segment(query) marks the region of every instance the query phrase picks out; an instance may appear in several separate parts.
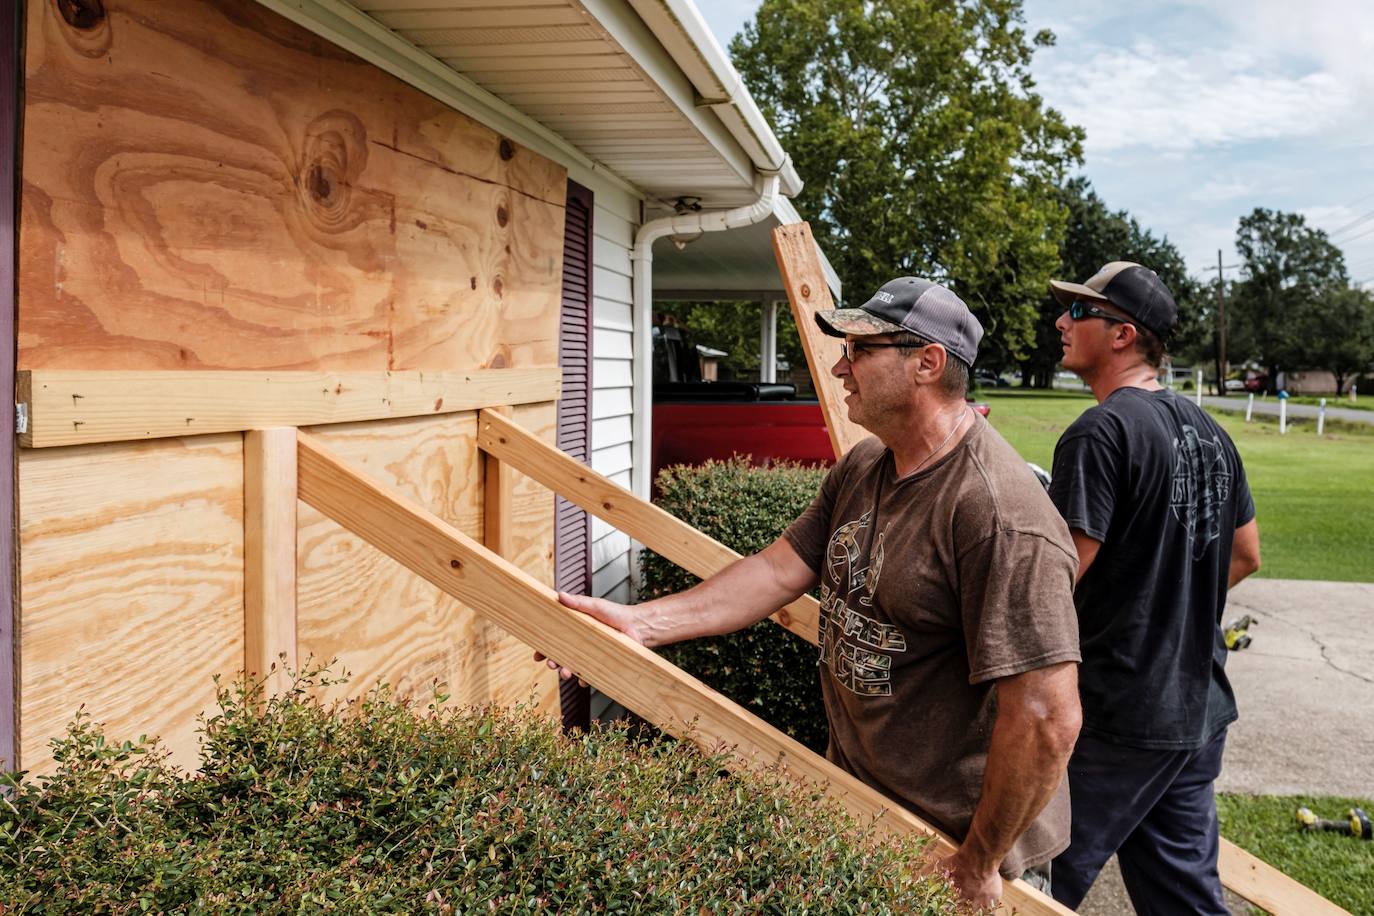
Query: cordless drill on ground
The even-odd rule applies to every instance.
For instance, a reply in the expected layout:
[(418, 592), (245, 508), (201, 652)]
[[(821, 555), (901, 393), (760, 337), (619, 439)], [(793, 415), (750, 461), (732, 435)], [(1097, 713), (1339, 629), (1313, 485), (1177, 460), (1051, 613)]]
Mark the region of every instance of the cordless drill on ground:
[(1301, 829), (1305, 831), (1327, 831), (1345, 834), (1368, 841), (1374, 838), (1374, 825), (1369, 816), (1363, 809), (1358, 807), (1349, 809), (1346, 820), (1330, 820), (1320, 818), (1307, 807), (1299, 807), (1296, 811), (1296, 817)]
[(1247, 614), (1229, 623), (1223, 631), (1225, 644), (1228, 650), (1236, 651), (1248, 647), (1252, 641), (1247, 629), (1258, 624), (1257, 621), (1251, 616)]

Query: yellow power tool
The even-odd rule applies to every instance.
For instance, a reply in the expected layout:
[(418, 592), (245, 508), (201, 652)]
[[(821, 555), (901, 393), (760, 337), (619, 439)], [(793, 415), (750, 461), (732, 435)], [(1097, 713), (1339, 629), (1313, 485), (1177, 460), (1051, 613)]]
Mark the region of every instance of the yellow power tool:
[(1346, 820), (1329, 820), (1320, 818), (1308, 808), (1299, 806), (1296, 810), (1296, 818), (1301, 829), (1305, 831), (1328, 831), (1346, 834), (1366, 841), (1374, 839), (1374, 825), (1369, 816), (1363, 809), (1358, 807), (1349, 809)]

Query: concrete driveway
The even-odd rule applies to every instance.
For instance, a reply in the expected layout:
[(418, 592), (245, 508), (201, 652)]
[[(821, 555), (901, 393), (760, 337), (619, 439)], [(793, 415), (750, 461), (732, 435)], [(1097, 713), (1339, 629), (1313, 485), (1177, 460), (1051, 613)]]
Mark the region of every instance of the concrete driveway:
[[(1250, 579), (1237, 586), (1228, 599), (1227, 622), (1248, 613), (1259, 622), (1250, 631), (1253, 641), (1249, 648), (1230, 654), (1227, 670), (1236, 693), (1241, 717), (1230, 729), (1218, 791), (1259, 794), (1331, 794), (1374, 798), (1374, 584), (1264, 579)], [(1133, 912), (1113, 859), (1078, 911), (1095, 916), (1116, 916)], [(1227, 895), (1234, 913), (1247, 914), (1250, 909), (1238, 898)]]

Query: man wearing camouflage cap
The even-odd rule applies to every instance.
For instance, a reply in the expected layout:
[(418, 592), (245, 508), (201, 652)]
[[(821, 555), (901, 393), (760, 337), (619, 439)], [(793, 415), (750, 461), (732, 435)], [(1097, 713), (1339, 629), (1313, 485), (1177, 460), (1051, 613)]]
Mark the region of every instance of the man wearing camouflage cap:
[(1044, 888), (1045, 864), (1068, 843), (1068, 804), (1062, 776), (1078, 729), (1076, 666), (1080, 654), (1072, 594), (1075, 559), (1070, 534), (1026, 464), (964, 399), (983, 329), (955, 293), (929, 281), (907, 277), (888, 282), (861, 307), (818, 313), (821, 330), (842, 340), (832, 372), (844, 381), (849, 418), (874, 434), (837, 461), (812, 505), (772, 545), (685, 592), (630, 607), (591, 597), (561, 596), (565, 602), (651, 646), (741, 629), (820, 584), (819, 668), (830, 730), (828, 759), (955, 837), (960, 849), (942, 863), (966, 898), (984, 907), (1001, 897), (1002, 878), (1032, 874)]

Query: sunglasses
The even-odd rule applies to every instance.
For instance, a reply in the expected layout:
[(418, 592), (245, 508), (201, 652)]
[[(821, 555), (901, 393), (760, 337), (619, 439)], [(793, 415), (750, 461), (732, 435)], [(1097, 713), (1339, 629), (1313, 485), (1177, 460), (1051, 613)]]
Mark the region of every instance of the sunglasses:
[(1090, 318), (1098, 318), (1111, 323), (1127, 324), (1135, 327), (1135, 323), (1127, 319), (1120, 318), (1082, 300), (1074, 300), (1068, 308), (1069, 317), (1076, 322)]
[(886, 348), (905, 349), (921, 349), (931, 344), (878, 343), (871, 343), (858, 341), (850, 342), (846, 341), (841, 343), (841, 351), (844, 358), (852, 363), (857, 357), (866, 351)]

